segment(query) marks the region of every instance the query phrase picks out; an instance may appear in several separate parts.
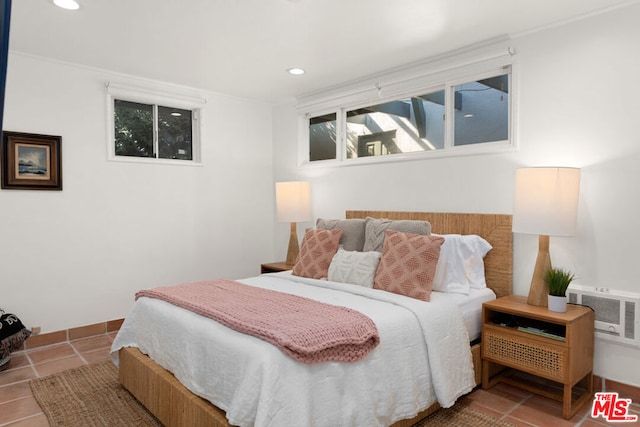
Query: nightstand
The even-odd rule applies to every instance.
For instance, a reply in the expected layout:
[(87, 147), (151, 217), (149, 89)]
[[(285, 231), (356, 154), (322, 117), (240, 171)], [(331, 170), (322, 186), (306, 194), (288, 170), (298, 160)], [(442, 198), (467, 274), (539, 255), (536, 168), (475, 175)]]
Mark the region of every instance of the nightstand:
[(278, 272), (291, 270), (293, 269), (293, 265), (289, 265), (284, 262), (275, 262), (271, 263), (267, 263), (261, 264), (261, 274)]
[(500, 381), (563, 402), (563, 417), (569, 419), (578, 411), (583, 404), (593, 397), (594, 314), (591, 308), (569, 304), (565, 313), (551, 312), (548, 308), (529, 305), (526, 297), (510, 295), (483, 304), (482, 327), (482, 388), (487, 389)]

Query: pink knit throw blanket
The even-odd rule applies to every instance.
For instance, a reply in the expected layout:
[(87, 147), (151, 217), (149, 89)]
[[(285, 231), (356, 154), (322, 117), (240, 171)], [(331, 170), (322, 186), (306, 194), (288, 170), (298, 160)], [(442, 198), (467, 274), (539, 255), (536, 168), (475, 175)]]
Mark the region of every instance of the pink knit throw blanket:
[(313, 363), (329, 361), (352, 362), (363, 358), (380, 343), (377, 328), (370, 318), (352, 309), (332, 305), (293, 295), (246, 285), (230, 280), (216, 280), (157, 288), (136, 292), (136, 299), (143, 297), (157, 298), (215, 320), (237, 331), (255, 336), (273, 344), (295, 360), (306, 363)]

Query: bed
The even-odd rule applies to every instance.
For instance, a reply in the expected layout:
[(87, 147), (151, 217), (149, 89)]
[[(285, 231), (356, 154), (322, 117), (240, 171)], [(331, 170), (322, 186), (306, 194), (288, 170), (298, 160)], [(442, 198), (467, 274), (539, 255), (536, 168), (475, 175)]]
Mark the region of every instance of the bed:
[[(376, 348), (373, 356), (349, 365), (332, 362), (322, 364), (328, 371), (319, 372), (317, 366), (300, 366), (256, 338), (231, 337), (236, 343), (194, 352), (212, 354), (222, 360), (230, 347), (236, 346), (248, 349), (247, 353), (260, 353), (265, 366), (255, 366), (236, 355), (237, 363), (220, 370), (211, 360), (202, 363), (184, 362), (178, 350), (158, 351), (165, 348), (161, 342), (154, 351), (136, 342), (135, 334), (158, 334), (146, 329), (152, 322), (144, 321), (146, 314), (139, 314), (142, 320), (134, 333), (126, 321), (133, 324), (135, 320), (128, 317), (112, 348), (118, 357), (120, 382), (166, 426), (230, 426), (226, 413), (198, 395), (205, 396), (212, 401), (223, 401), (233, 423), (251, 425), (255, 419), (262, 425), (282, 425), (281, 413), (289, 410), (282, 405), (294, 406), (309, 417), (295, 424), (310, 425), (335, 422), (326, 409), (314, 414), (307, 402), (336, 398), (328, 391), (339, 389), (346, 393), (386, 397), (384, 393), (393, 394), (389, 399), (402, 408), (386, 408), (384, 400), (360, 403), (367, 413), (360, 418), (357, 410), (347, 418), (340, 418), (339, 424), (362, 425), (364, 419), (367, 425), (410, 426), (439, 408), (442, 401), (450, 406), (459, 392), (449, 390), (438, 375), (447, 377), (446, 362), (434, 373), (410, 361), (435, 356), (425, 353), (419, 344), (400, 352), (388, 350), (387, 346)], [(479, 235), (493, 247), (484, 259), (486, 284), (497, 297), (511, 293), (512, 267), (512, 246), (511, 219), (510, 215), (393, 212), (375, 211), (346, 211), (346, 219), (383, 218), (398, 220), (429, 221), (433, 233), (446, 234)], [(379, 291), (358, 288), (354, 296), (343, 296), (377, 322), (382, 303), (392, 307), (402, 316), (413, 316), (414, 312), (398, 306), (404, 297), (388, 295), (391, 301), (361, 302), (362, 298), (372, 298), (371, 294)], [(211, 333), (209, 326), (195, 326), (195, 314), (189, 313), (186, 321), (189, 326), (189, 334), (183, 333), (184, 326), (164, 327), (167, 337), (181, 349), (197, 345), (181, 339), (188, 335)], [(298, 285), (289, 285), (290, 273), (280, 273), (242, 280), (253, 286), (285, 288), (285, 292), (295, 292)], [(257, 407), (253, 408), (253, 400), (260, 400), (260, 395), (277, 396), (283, 384), (297, 383), (300, 392), (281, 392), (289, 402), (258, 402)], [(481, 376), (480, 345), (474, 342), (471, 349), (473, 385), (479, 384)], [(392, 383), (392, 377), (415, 376), (425, 377), (416, 384), (406, 384), (413, 389), (408, 398), (403, 395), (402, 385)], [(329, 300), (336, 299), (330, 283), (315, 283), (313, 279), (304, 279), (312, 284), (314, 294), (328, 295)], [(457, 329), (465, 329), (464, 336), (469, 340), (479, 334), (479, 328), (471, 326), (473, 322), (462, 315)], [(413, 334), (424, 334), (424, 341), (449, 339), (451, 334), (426, 333), (418, 328)], [(380, 340), (391, 345), (395, 335), (394, 330), (380, 326)], [(373, 369), (386, 390), (375, 390), (375, 382), (367, 383), (366, 373)], [(214, 377), (214, 392), (199, 389), (203, 377)], [(246, 370), (243, 381), (238, 386), (231, 373)], [(388, 357), (398, 357), (399, 371), (386, 371), (386, 366), (395, 364)], [(234, 387), (248, 390), (250, 397), (237, 398)], [(189, 388), (161, 366), (169, 366)], [(241, 414), (244, 407), (259, 414)], [(470, 318), (479, 316), (480, 303)], [(331, 378), (334, 383), (325, 384), (324, 378)], [(425, 364), (437, 366), (438, 359)], [(270, 408), (285, 408), (269, 413)], [(379, 359), (376, 366), (370, 359)], [(424, 323), (436, 321), (425, 318)], [(223, 333), (222, 328), (212, 333)], [(148, 357), (139, 348), (153, 357)]]

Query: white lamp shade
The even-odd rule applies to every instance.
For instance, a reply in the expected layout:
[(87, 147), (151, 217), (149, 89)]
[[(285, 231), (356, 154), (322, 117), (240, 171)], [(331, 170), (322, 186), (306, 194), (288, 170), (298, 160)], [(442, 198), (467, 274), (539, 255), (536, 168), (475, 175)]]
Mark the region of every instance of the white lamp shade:
[(276, 185), (276, 196), (277, 218), (278, 222), (305, 222), (312, 221), (310, 191), (310, 182), (278, 182)]
[(580, 180), (580, 169), (576, 168), (554, 167), (535, 167), (533, 168), (521, 168), (516, 170), (515, 198), (512, 228), (513, 232), (553, 236), (575, 236)]

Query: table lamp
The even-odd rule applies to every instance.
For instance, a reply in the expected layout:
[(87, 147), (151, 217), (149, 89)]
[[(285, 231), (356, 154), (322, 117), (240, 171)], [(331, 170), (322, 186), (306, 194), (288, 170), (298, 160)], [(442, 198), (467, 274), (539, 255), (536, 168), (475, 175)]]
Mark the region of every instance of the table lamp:
[(296, 222), (306, 222), (312, 220), (310, 195), (310, 182), (278, 182), (276, 185), (276, 197), (277, 219), (280, 222), (290, 222), (290, 235), (286, 261), (286, 265), (294, 265), (298, 256), (299, 248), (296, 226)]
[(551, 268), (551, 261), (549, 251), (549, 236), (571, 236), (575, 235), (579, 194), (580, 176), (580, 169), (563, 167), (534, 167), (516, 169), (515, 196), (512, 229), (514, 233), (539, 234), (539, 248), (528, 297), (527, 304), (546, 307), (547, 303), (548, 287), (545, 280), (546, 271)]

